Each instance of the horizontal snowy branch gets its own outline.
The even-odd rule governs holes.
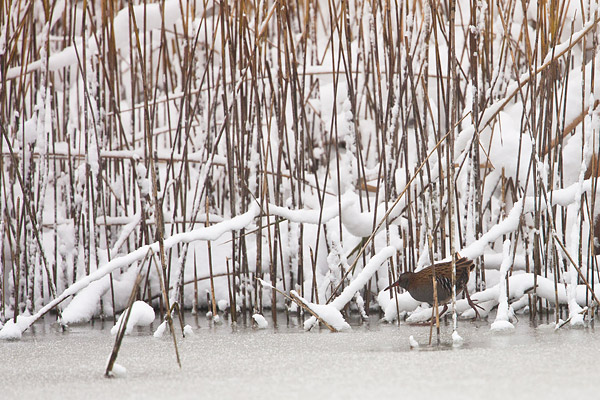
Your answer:
[[[521,215],[527,213],[534,212],[535,198],[530,195],[516,202],[506,218],[502,221],[495,225],[484,234],[480,238],[463,249],[458,252],[463,256],[474,259],[484,254],[487,245],[494,242],[502,236],[514,231],[518,228]],[[578,196],[585,192],[590,192],[592,188],[592,180],[585,180],[582,185],[575,183],[566,188],[555,190],[547,194],[551,200],[552,205],[557,205],[566,206],[575,202]],[[540,207],[541,211],[545,210],[546,206],[546,202],[541,202]]]
[[[159,253],[159,243],[156,242],[149,245],[145,245],[126,255],[114,259],[90,274],[76,282],[64,291],[56,298],[40,309],[27,323],[19,327],[24,331],[38,319],[70,296],[75,294],[93,282],[98,280],[116,270],[130,265],[143,259],[150,252]],[[187,243],[199,240],[216,240],[227,232],[243,229],[252,223],[254,219],[259,215],[259,207],[253,204],[247,212],[231,219],[209,227],[201,227],[189,232],[180,233],[172,236],[164,240],[165,249],[169,249],[180,243]]]
[[[387,259],[393,257],[397,250],[394,246],[388,246],[378,251],[370,260],[338,297],[337,297],[330,303],[326,305],[317,305],[303,300],[310,309],[314,312],[322,319],[338,330],[349,329],[350,327],[345,321],[340,311],[350,302],[357,292],[363,288]],[[316,321],[316,317],[312,317],[305,322],[304,327],[309,328],[313,326]]]

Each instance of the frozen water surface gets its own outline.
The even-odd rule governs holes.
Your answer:
[[[186,318],[196,334],[179,340],[183,369],[177,367],[170,335],[154,338],[151,331],[159,325],[138,328],[125,338],[117,362],[127,369],[125,378],[105,379],[103,372],[115,339],[110,333],[111,323],[75,326],[64,334],[43,323],[25,333],[21,341],[0,341],[0,399],[28,398],[61,399],[159,398],[246,399],[369,399],[374,398],[443,399],[599,398],[600,339],[594,328],[554,330],[548,327],[534,328],[524,315],[512,333],[492,333],[488,322],[461,322],[458,329],[464,341],[460,347],[452,346],[451,325],[442,326],[442,346],[427,347],[429,328],[424,326],[392,325],[375,322],[360,326],[354,325],[351,331],[333,334],[325,330],[304,332],[297,320],[285,326],[285,318],[280,316],[278,329],[269,320],[269,328],[262,330],[240,327],[235,330],[225,324],[212,328],[204,318],[196,325],[193,318]],[[419,348],[411,350],[409,340],[411,334],[419,343]]]

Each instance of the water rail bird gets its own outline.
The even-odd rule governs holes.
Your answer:
[[[398,280],[386,288],[386,290],[396,287],[400,287],[408,291],[413,298],[420,302],[426,302],[433,306],[434,301],[433,276],[434,271],[431,265],[417,272],[405,272],[400,275]],[[434,264],[437,290],[438,304],[443,304],[444,308],[441,313],[442,314],[447,311],[447,303],[452,299],[452,261],[440,262]],[[474,265],[473,261],[465,257],[460,257],[457,252],[456,269],[456,293],[457,295],[464,290],[468,303],[474,310],[478,318],[479,314],[475,306],[479,307],[470,298],[467,288],[470,272],[474,269]]]

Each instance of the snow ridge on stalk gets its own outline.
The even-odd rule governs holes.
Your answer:
[[[364,287],[376,272],[388,258],[394,256],[397,250],[395,246],[389,246],[380,250],[373,256],[356,277],[342,292],[339,296],[334,299],[331,303],[324,305],[310,303],[303,299],[306,305],[321,318],[338,330],[350,329],[350,327],[343,318],[340,312],[352,299],[358,291]],[[310,329],[316,322],[316,318],[312,317],[304,323],[305,329]],[[298,294],[294,293],[295,296],[301,298]]]
[[[506,280],[508,271],[511,265],[511,257],[510,253],[511,243],[509,239],[506,239],[503,244],[503,259],[500,271],[500,281],[498,285],[498,309],[495,321],[491,324],[491,331],[509,331],[514,329],[514,325],[509,320],[509,310],[508,299],[506,291]]]

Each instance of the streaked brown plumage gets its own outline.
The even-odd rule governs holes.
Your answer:
[[[414,299],[421,302],[426,302],[433,306],[434,301],[433,286],[433,266],[429,266],[415,273],[411,272],[402,273],[397,281],[390,285],[385,290],[398,286],[407,290]],[[444,312],[447,308],[447,304],[452,298],[452,262],[441,262],[435,264],[435,273],[437,285],[438,304],[445,305]],[[473,261],[465,257],[459,258],[460,257],[457,253],[456,270],[456,293],[457,295],[464,290],[469,304],[475,311],[478,316],[475,305],[471,300],[466,287],[469,279],[470,272],[474,269],[474,265]]]

